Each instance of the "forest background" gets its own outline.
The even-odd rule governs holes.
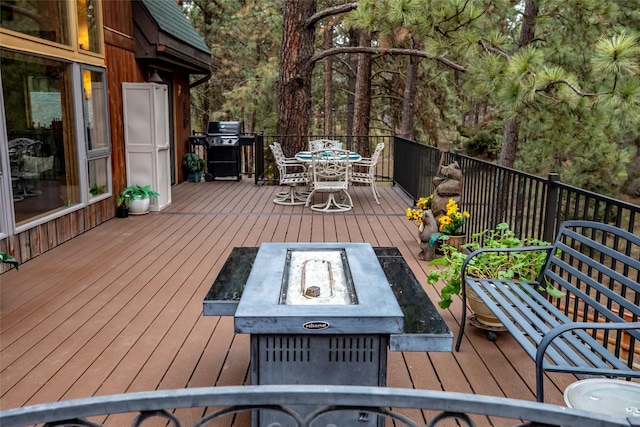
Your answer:
[[[362,0],[353,3],[341,0],[177,0],[212,52],[210,81],[192,90],[192,121],[194,130],[204,130],[209,120],[243,120],[246,130],[273,135],[301,135],[290,151],[304,148],[305,135],[398,135],[433,146],[449,145],[469,155],[542,176],[557,171],[562,181],[588,190],[637,202],[640,197],[640,9],[636,0]],[[356,150],[365,154],[369,147],[355,138]]]

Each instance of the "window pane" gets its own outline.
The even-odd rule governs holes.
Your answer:
[[[89,198],[99,197],[101,195],[109,192],[108,185],[108,176],[109,160],[108,156],[103,158],[93,159],[88,161],[89,187]]]
[[[106,86],[103,81],[104,73],[100,71],[85,69],[83,71],[83,101],[84,119],[88,151],[106,149],[109,147],[108,138],[108,119],[106,99]]]
[[[97,14],[98,10],[97,5],[95,0],[77,0],[78,24],[78,42],[80,49],[98,53],[100,52],[100,45],[98,35],[98,25],[97,27],[98,18]]]
[[[0,10],[1,27],[28,35],[70,46],[67,0],[50,0],[44,1],[22,0],[2,0],[2,7]]]
[[[63,62],[0,50],[0,74],[2,78],[6,125],[8,136],[15,218],[18,226],[80,202],[76,142],[73,114],[70,65]]]

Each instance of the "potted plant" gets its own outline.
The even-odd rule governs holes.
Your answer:
[[[145,214],[149,212],[150,198],[157,198],[159,194],[151,189],[150,185],[142,186],[135,185],[124,188],[117,199],[118,206],[124,205],[128,206],[128,213],[135,215]]]
[[[186,153],[183,159],[183,166],[188,173],[188,182],[200,182],[202,178],[202,174],[206,163],[204,159],[200,158],[198,154],[194,152]]]
[[[450,198],[446,206],[446,214],[440,216],[437,220],[439,227],[439,232],[431,237],[432,240],[446,240],[446,244],[454,247],[457,251],[461,251],[462,246],[464,243],[465,237],[462,231],[466,221],[471,215],[466,211],[460,211],[459,207],[453,198]]]
[[[107,187],[103,185],[98,185],[94,183],[90,188],[89,191],[89,196],[90,198],[106,193],[107,189]]]
[[[4,252],[0,252],[0,263],[6,263],[11,265],[17,269],[15,270],[19,270],[19,263],[14,257],[9,254]]]
[[[118,195],[116,199],[116,216],[119,218],[126,218],[128,217],[129,209],[129,196],[126,196]]]
[[[452,296],[461,294],[461,269],[467,255],[462,250],[476,251],[482,247],[495,248],[513,248],[529,246],[544,246],[550,244],[534,238],[518,238],[506,223],[501,223],[493,230],[488,230],[472,235],[471,242],[462,245],[461,251],[447,243],[447,237],[443,237],[442,250],[444,256],[430,261],[429,266],[443,266],[444,268],[431,271],[427,278],[427,283],[432,285],[441,280],[445,285],[441,290],[441,299],[437,304],[442,308],[448,308],[452,302]],[[526,252],[486,252],[478,255],[467,265],[466,276],[481,278],[498,278],[504,280],[515,279],[523,281],[535,280],[546,260],[546,251],[528,251]],[[546,291],[552,296],[561,297],[563,293],[547,283]]]

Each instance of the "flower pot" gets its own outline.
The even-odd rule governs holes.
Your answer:
[[[121,207],[119,206],[116,210],[116,216],[119,218],[127,218],[129,213],[129,209],[125,207],[127,206]]]
[[[476,316],[477,321],[482,324],[490,328],[500,328],[504,326],[493,313],[488,308],[486,305],[477,295],[471,288],[467,287],[466,293],[470,308]]]
[[[201,182],[203,172],[201,171],[196,171],[194,172],[189,172],[187,178],[188,182]]]
[[[140,215],[147,214],[149,211],[150,201],[149,197],[143,199],[138,196],[136,196],[130,200],[129,207],[129,213],[132,215]]]
[[[466,236],[464,235],[456,236],[458,235],[450,235],[448,240],[446,240],[446,244],[447,244],[453,247],[459,252],[463,251],[462,250],[461,246],[466,243]]]

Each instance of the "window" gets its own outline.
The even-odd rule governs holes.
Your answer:
[[[0,10],[0,23],[2,27],[11,30],[27,35],[65,45],[70,45],[69,26],[69,17],[67,4],[67,0],[52,0],[44,1],[22,0],[2,0]]]
[[[89,198],[92,199],[101,195],[110,193],[109,187],[110,179],[110,160],[109,127],[107,109],[107,96],[105,76],[104,70],[86,66],[81,69],[82,77],[82,97],[85,135],[87,154],[87,165],[89,189]]]
[[[100,51],[100,44],[98,26],[98,5],[96,0],[77,0],[78,30],[78,43],[79,49],[99,53]]]
[[[64,62],[0,49],[0,74],[2,78],[4,109],[7,133],[12,192],[16,225],[19,226],[81,202],[79,190],[77,144],[74,123],[71,64]]]

